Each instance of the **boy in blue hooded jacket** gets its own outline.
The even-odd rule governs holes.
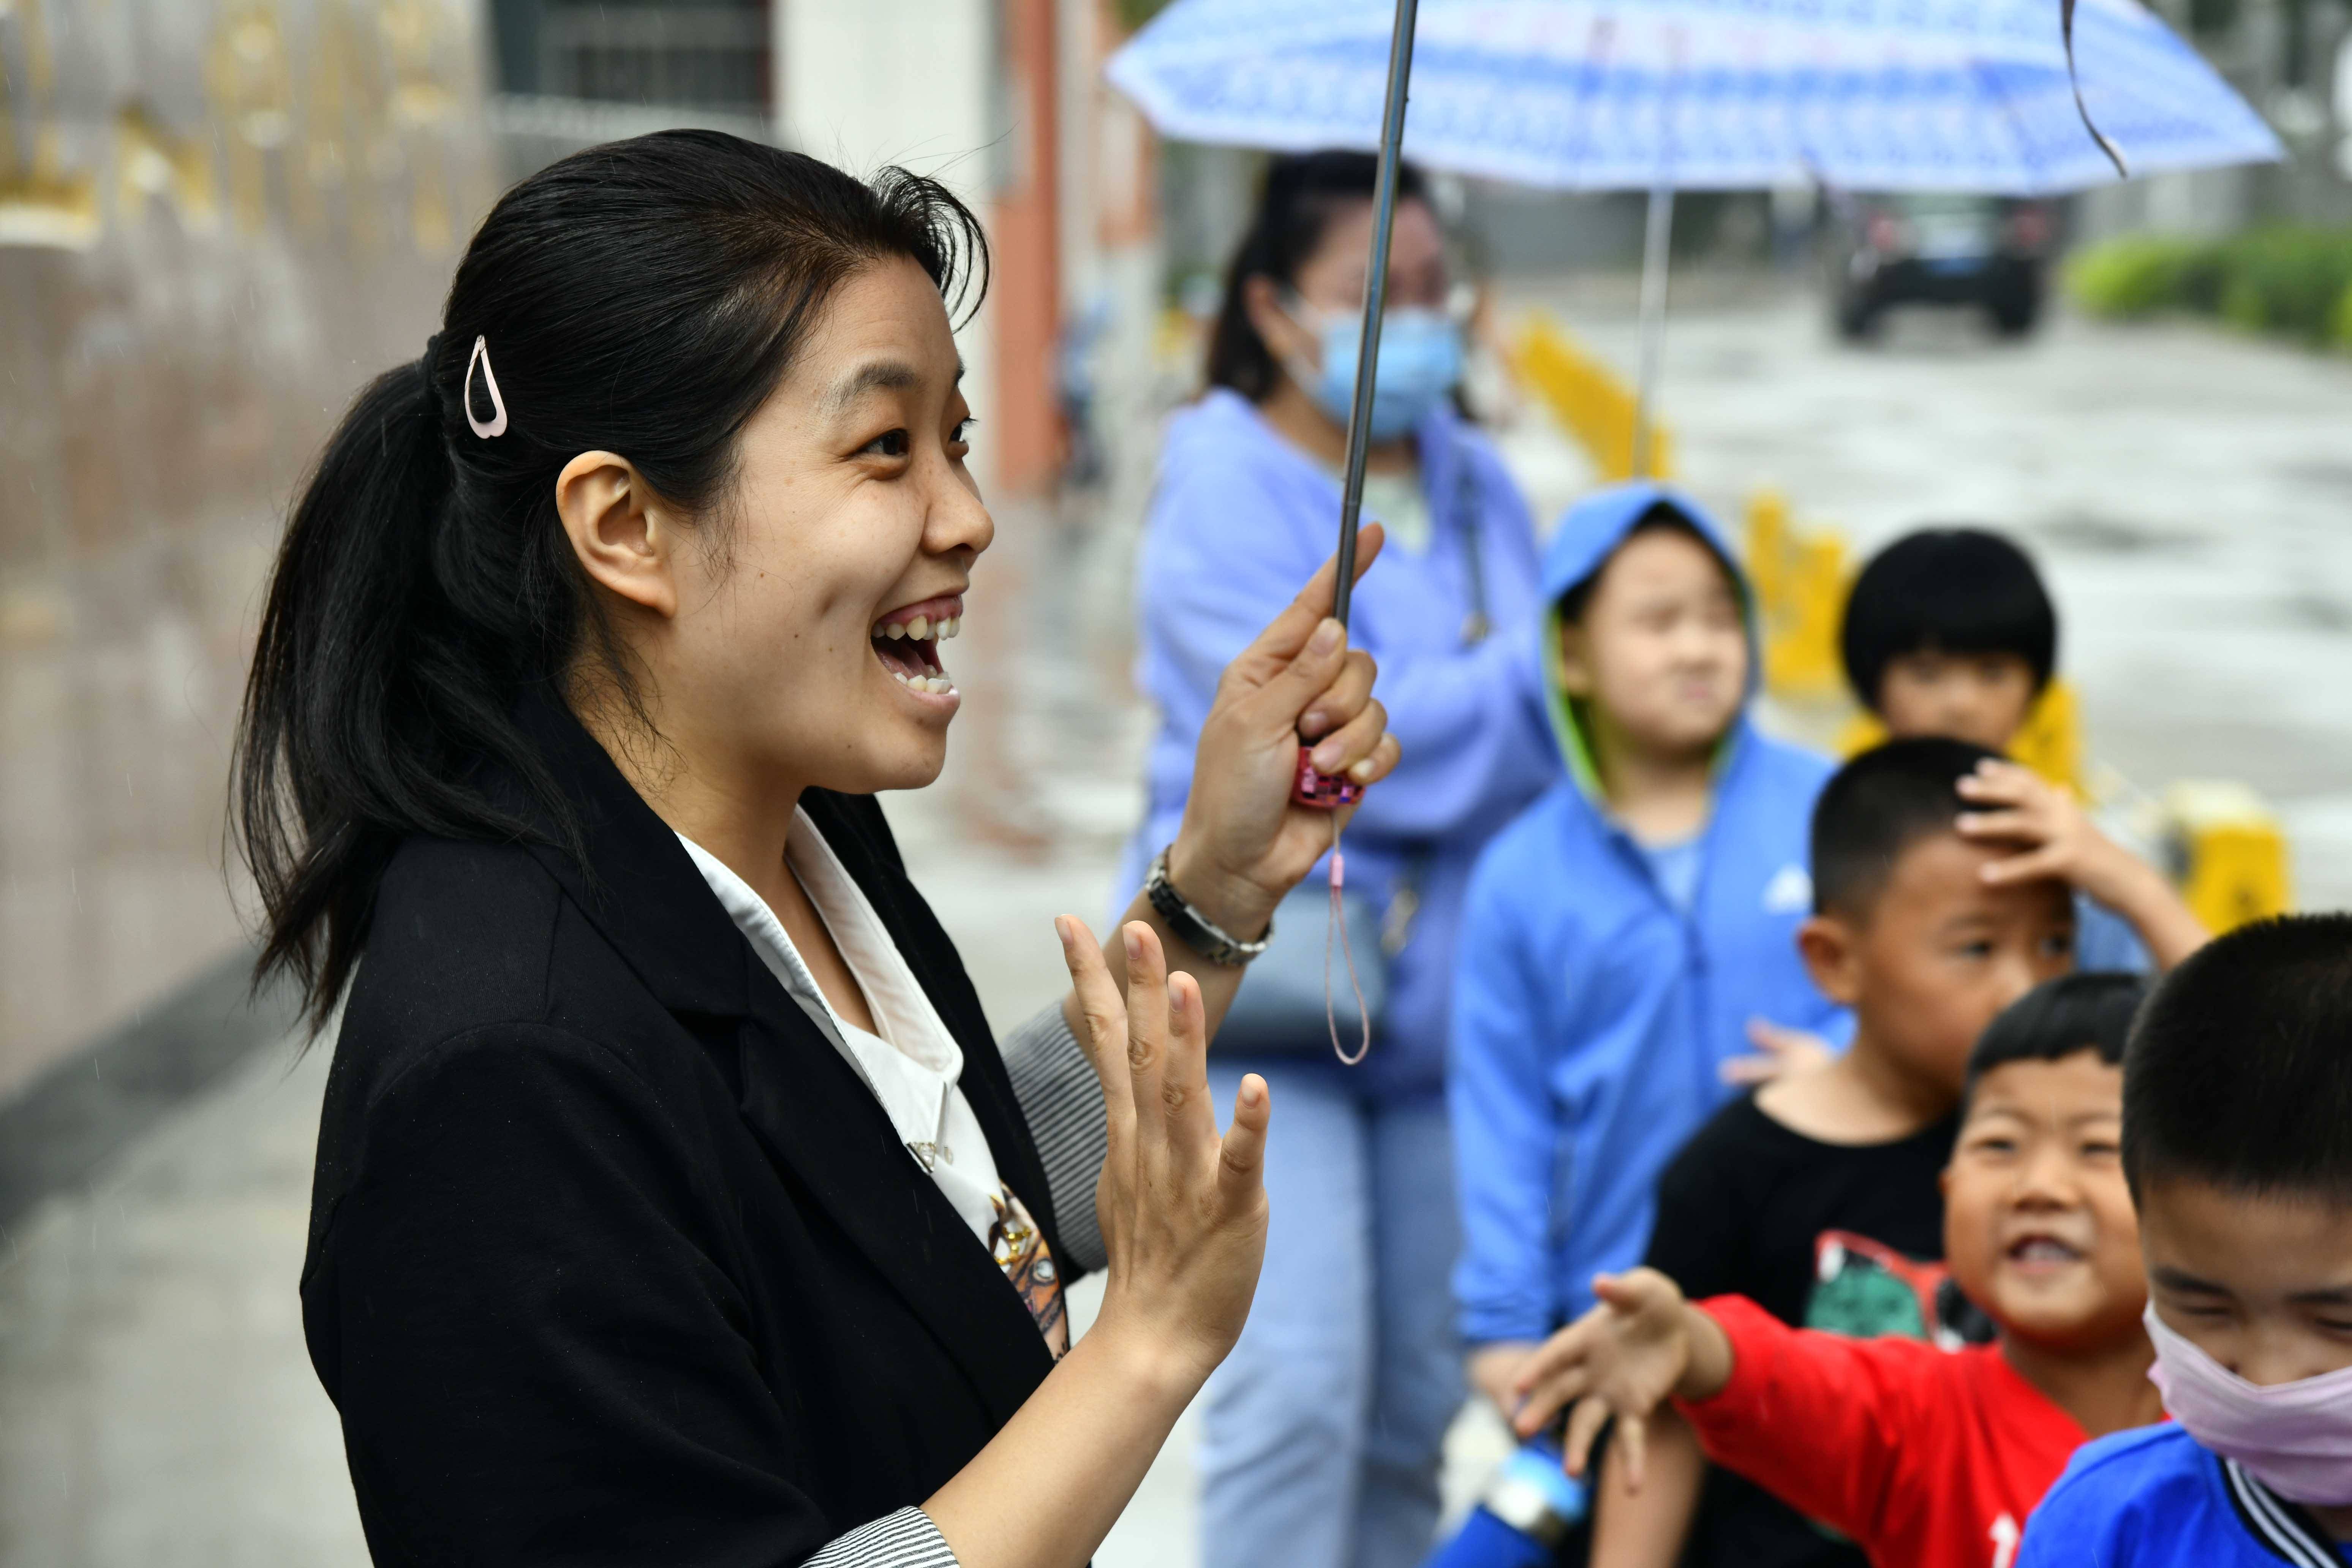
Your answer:
[[[1722,1064],[1746,1050],[1749,1021],[1761,1017],[1842,1039],[1849,1023],[1807,977],[1794,935],[1811,908],[1806,832],[1814,797],[1832,769],[1827,759],[1765,736],[1747,718],[1757,670],[1748,591],[1717,524],[1688,497],[1649,482],[1600,491],[1569,510],[1546,552],[1546,704],[1570,773],[1487,846],[1471,879],[1457,954],[1449,1095],[1465,1237],[1454,1285],[1474,1383],[1497,1396],[1528,1351],[1592,1304],[1591,1277],[1638,1264],[1650,1233],[1657,1177],[1675,1150],[1729,1095]]]

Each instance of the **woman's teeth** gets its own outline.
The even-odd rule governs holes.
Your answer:
[[[957,636],[961,628],[961,616],[942,617],[936,622],[919,615],[909,621],[877,625],[873,634],[876,640],[907,638],[917,640],[947,639]]]
[[[910,689],[934,695],[952,694],[956,689],[939,657],[940,641],[955,636],[961,629],[961,615],[932,617],[919,614],[902,621],[877,623],[871,635],[877,655],[896,679]]]

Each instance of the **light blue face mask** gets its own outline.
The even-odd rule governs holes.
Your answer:
[[[1401,309],[1386,312],[1378,353],[1369,433],[1373,441],[1393,440],[1408,433],[1450,394],[1462,374],[1464,353],[1460,329],[1448,314],[1433,310]],[[1320,328],[1321,361],[1319,370],[1298,363],[1286,367],[1321,410],[1343,428],[1349,419],[1361,324],[1357,315],[1327,316],[1302,304],[1292,307],[1294,318]]]

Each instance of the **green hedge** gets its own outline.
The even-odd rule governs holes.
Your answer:
[[[2094,314],[2118,319],[2139,319],[2172,310],[2214,316],[2243,329],[2294,337],[2313,345],[2352,350],[2352,230],[2275,226],[2254,229],[2223,240],[2203,241],[2137,236],[2114,239],[2079,253],[2067,267],[2067,287],[2074,300]]]

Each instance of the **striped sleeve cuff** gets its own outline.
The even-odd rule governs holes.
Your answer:
[[[907,1507],[838,1537],[806,1562],[805,1568],[958,1568],[957,1559],[934,1523],[920,1508]]]
[[[1057,1259],[1066,1281],[1108,1266],[1096,1208],[1096,1190],[1108,1152],[1108,1121],[1099,1080],[1067,1024],[1058,1000],[1012,1030],[1000,1045],[1012,1085],[1039,1152],[1059,1234]]]

